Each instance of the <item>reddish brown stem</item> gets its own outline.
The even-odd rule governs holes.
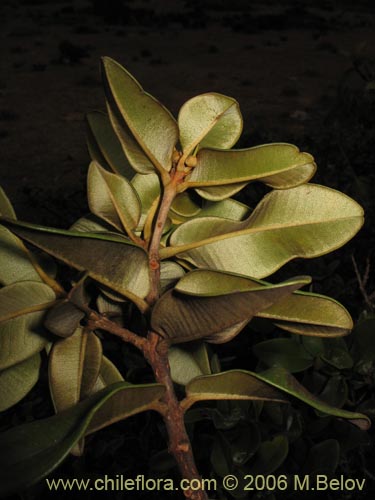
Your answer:
[[[144,355],[152,367],[155,375],[156,381],[165,385],[166,391],[162,401],[165,403],[165,410],[162,414],[167,430],[169,438],[168,451],[175,459],[182,477],[196,485],[197,481],[201,482],[201,477],[197,469],[192,451],[191,443],[185,427],[184,416],[184,411],[177,399],[171,377],[168,359],[168,344],[156,333],[150,332],[148,336],[148,344]],[[189,488],[183,491],[185,496],[191,500],[207,500],[208,498],[206,493],[203,489],[197,490]]]

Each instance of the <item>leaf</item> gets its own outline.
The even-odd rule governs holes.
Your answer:
[[[171,373],[172,380],[178,384],[185,385],[195,378],[204,375],[212,374],[208,357],[207,348],[204,342],[198,342],[191,342],[182,346],[171,346],[168,351],[168,357]]]
[[[106,94],[111,106],[115,105],[136,141],[159,171],[169,171],[172,165],[172,153],[178,138],[178,130],[177,123],[169,112],[154,98],[143,90],[137,81],[120,65],[109,57],[103,57],[102,62],[103,77],[106,90]]]
[[[55,342],[49,355],[49,385],[52,399],[56,413],[63,411],[75,405],[82,399],[88,396],[94,386],[100,371],[102,354],[102,348],[100,340],[94,334],[84,330],[82,328],[78,328],[73,335],[68,338]]]
[[[39,379],[39,370],[41,361],[40,354],[37,353],[21,362],[5,369],[0,372],[0,411],[3,411],[11,407],[20,401],[33,387]]]
[[[142,299],[147,295],[149,288],[148,259],[147,254],[142,248],[136,245],[122,235],[110,233],[86,233],[61,230],[24,223],[16,223],[6,222],[17,235],[69,265],[81,271],[87,271],[88,275],[99,282],[130,299],[141,309],[145,309],[145,304]],[[137,268],[137,274],[133,270]]]
[[[172,286],[174,286],[177,281],[183,276],[184,276],[185,272],[182,266],[173,261],[162,261],[160,267],[160,287],[163,292]]]
[[[186,386],[186,401],[185,405],[188,407],[199,401],[206,400],[246,400],[287,402],[288,401],[282,392],[273,388],[268,384],[260,380],[249,372],[238,370],[232,370],[217,374],[197,377],[190,381]]]
[[[319,443],[318,443],[311,447],[302,470],[303,474],[309,475],[314,478],[318,474],[328,475],[329,477],[334,475],[338,465],[340,457],[340,446],[338,441],[334,439],[328,439]]]
[[[90,209],[94,214],[103,219],[120,231],[125,230],[130,236],[137,226],[141,215],[141,205],[137,194],[133,187],[127,179],[116,174],[108,172],[101,167],[96,162],[92,162],[89,169],[87,183],[88,181],[88,201]]]
[[[156,172],[153,164],[133,137],[131,132],[122,117],[115,104],[107,101],[107,109],[111,124],[120,142],[124,153],[132,168],[137,172],[141,174],[150,174]]]
[[[268,144],[245,149],[223,151],[214,149],[202,149],[197,156],[197,164],[180,189],[184,189],[194,187],[225,186],[234,184],[245,183],[257,180],[265,183],[273,188],[282,189],[294,187],[309,181],[315,172],[316,165],[312,156],[307,153],[303,153],[294,145],[280,143],[282,144]],[[232,195],[231,188],[229,188],[227,197]]]
[[[234,335],[231,329],[240,323],[245,324],[258,312],[277,300],[309,282],[308,278],[298,278],[276,285],[263,285],[245,277],[216,271],[198,270],[186,274],[178,283],[174,290],[167,291],[155,305],[152,313],[151,324],[154,330],[172,343],[186,342],[191,340],[204,339],[213,343],[220,343],[229,341]]]
[[[97,392],[102,389],[112,384],[119,382],[125,382],[121,374],[117,368],[107,357],[103,355],[101,361],[101,365],[98,377],[92,390],[92,392]]]
[[[313,365],[314,358],[305,350],[303,346],[294,339],[281,338],[263,341],[257,344],[253,347],[254,354],[263,362],[269,366],[280,366],[292,373],[303,371]]]
[[[78,326],[85,315],[86,314],[67,299],[61,301],[49,310],[44,321],[44,325],[52,334],[65,338],[73,335]]]
[[[2,215],[6,217],[15,219],[17,218],[13,207],[2,187],[0,185],[0,215]]]
[[[61,463],[72,448],[84,434],[90,423],[106,402],[108,402],[117,394],[123,393],[123,397],[127,404],[127,412],[124,418],[151,408],[164,392],[164,387],[158,384],[154,384],[139,386],[129,386],[123,383],[118,383],[110,386],[71,408],[54,416],[15,427],[0,434],[0,449],[8,451],[0,457],[0,495],[5,496],[25,489],[45,477]]]
[[[232,147],[238,140],[242,131],[243,122],[237,101],[224,95],[216,93],[206,93],[192,98],[185,103],[180,110],[178,117],[178,122],[180,133],[180,141],[185,156],[191,153],[197,145],[202,148],[210,147],[228,149]]]
[[[266,310],[261,312],[258,316],[272,320],[278,327],[296,334],[321,337],[332,337],[347,335],[353,327],[353,323],[351,317],[348,312],[340,303],[329,297],[308,292],[298,291],[286,298],[279,301]]]
[[[88,147],[91,159],[99,163],[102,167],[106,167],[129,180],[133,177],[134,171],[131,166],[124,153],[121,145],[111,125],[109,118],[105,113],[95,111],[87,114],[86,118],[87,126],[87,137]]]
[[[206,217],[208,216],[221,217],[238,221],[242,220],[250,215],[250,208],[246,205],[234,199],[229,198],[218,202],[206,201],[200,212],[197,216],[202,216]]]
[[[254,476],[271,474],[281,466],[288,454],[289,448],[288,440],[284,435],[279,435],[262,442],[255,456],[254,464],[246,472]]]
[[[131,183],[137,193],[141,203],[141,216],[138,229],[141,230],[143,227],[147,216],[152,206],[155,201],[160,195],[160,181],[157,175],[153,173],[148,175],[136,174],[133,178]]]
[[[170,239],[170,247],[162,249],[160,253],[163,259],[176,255],[200,268],[205,267],[231,272],[238,272],[251,277],[260,278],[270,275],[290,260],[297,257],[310,258],[320,256],[338,248],[352,238],[363,224],[363,209],[351,198],[333,189],[311,184],[307,184],[286,190],[274,191],[265,196],[252,213],[248,219],[238,222],[212,217],[194,219],[177,227]]]
[[[0,289],[0,324],[10,320],[33,312],[46,310],[54,304],[56,298],[55,294],[48,285],[39,282],[27,281],[23,281],[9,285]]]
[[[21,241],[7,229],[4,226],[0,225],[0,283],[3,285],[7,285],[21,281],[42,281],[40,276],[34,266],[33,266],[30,254]]]
[[[73,223],[69,230],[75,232],[101,233],[102,232],[112,232],[112,227],[101,219],[95,215],[90,213],[85,216],[78,219]]]
[[[0,290],[2,316],[5,321],[0,322],[0,370],[4,369],[21,362],[39,352],[46,346],[48,339],[45,335],[42,326],[46,309],[51,306],[55,298],[54,291],[47,286],[41,283],[27,282],[20,282],[8,286]]]
[[[86,435],[88,435],[139,412],[156,408],[156,404],[163,395],[165,390],[164,386],[160,384],[131,385],[126,382],[122,383],[127,385],[124,390],[116,394],[102,406],[94,416],[87,429]],[[135,406],[136,411],[132,410]]]
[[[347,419],[362,430],[368,430],[371,425],[369,418],[363,414],[336,408],[326,403],[315,396],[308,391],[289,373],[284,368],[278,367],[273,367],[261,373],[253,373],[253,375],[267,383],[299,399],[314,408],[326,414],[342,418]]]
[[[247,181],[245,182],[235,183],[233,184],[213,186],[201,187],[200,188],[196,187],[195,190],[203,199],[210,201],[223,201],[229,198],[237,193],[243,189],[248,183]],[[181,185],[180,189],[186,189],[189,187],[187,183]]]

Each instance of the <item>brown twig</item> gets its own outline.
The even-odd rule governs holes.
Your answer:
[[[370,265],[370,259],[367,255],[366,262],[366,267],[363,276],[360,274],[356,260],[354,256],[355,255],[351,255],[352,262],[358,283],[359,288],[362,295],[366,304],[367,304],[371,311],[374,309],[374,305],[373,301],[375,297],[375,291],[370,294],[369,295],[366,289],[366,286],[368,282],[370,271],[371,266]]]

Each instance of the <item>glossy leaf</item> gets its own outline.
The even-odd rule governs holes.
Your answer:
[[[13,207],[10,201],[4,191],[2,187],[0,185],[0,215],[11,218],[15,219],[17,218]]]
[[[152,328],[172,343],[186,342],[191,340],[204,339],[213,343],[220,343],[229,341],[238,331],[234,333],[230,330],[239,323],[245,324],[258,312],[274,302],[309,282],[307,278],[298,278],[276,285],[263,285],[245,277],[212,271],[197,270],[186,274],[178,283],[175,289],[167,292],[161,297],[154,307],[151,320]]]
[[[303,371],[313,365],[314,358],[305,350],[303,346],[294,339],[281,338],[277,339],[272,339],[261,342],[252,347],[255,354],[262,362],[271,367],[274,366],[279,366],[283,367],[292,373]]]
[[[0,411],[3,411],[11,407],[20,401],[33,387],[39,379],[39,370],[41,361],[40,354],[37,353],[21,362],[10,367],[0,371]]]
[[[116,106],[136,141],[159,171],[165,170],[169,171],[172,165],[172,153],[178,138],[178,130],[177,123],[169,112],[154,98],[143,90],[134,77],[115,61],[105,56],[102,60],[103,77],[106,89],[107,98],[112,106]]]
[[[1,225],[1,220],[0,222],[0,284],[7,285],[21,281],[42,281],[40,276],[32,263],[30,254],[21,241],[5,227]]]
[[[116,174],[106,171],[97,162],[92,162],[89,169],[88,176],[88,201],[90,209],[94,214],[103,219],[120,231],[124,230],[130,235],[137,226],[141,215],[141,205],[137,194],[133,187],[127,179]]]
[[[261,373],[253,373],[254,376],[267,383],[299,399],[314,408],[326,414],[349,420],[363,430],[366,430],[370,427],[371,423],[369,419],[366,415],[360,413],[352,412],[334,407],[326,403],[315,396],[305,389],[291,374],[281,367],[274,367]]]
[[[192,98],[183,105],[178,116],[178,122],[180,133],[180,140],[183,150],[184,155],[189,155],[198,144],[200,149],[208,147],[228,149],[232,147],[238,140],[242,131],[243,122],[237,101],[224,95],[216,93],[206,93]]]
[[[173,381],[179,384],[184,385],[188,384],[191,380],[199,376],[212,374],[211,373],[210,365],[206,346],[204,342],[197,341],[199,342],[191,342],[181,346],[170,346],[168,353],[168,358],[171,371],[171,376]]]
[[[189,407],[196,402],[204,400],[252,400],[286,402],[288,401],[285,396],[281,391],[275,389],[268,384],[260,380],[248,372],[237,370],[233,370],[217,374],[197,377],[190,381],[186,387],[186,394],[187,400],[185,404]]]
[[[106,167],[116,173],[130,180],[134,176],[134,171],[126,157],[119,141],[111,125],[109,118],[105,113],[95,111],[87,114],[86,118],[88,129],[87,139],[89,152],[92,160],[98,162],[101,166]]]
[[[106,233],[88,233],[60,230],[23,223],[12,224],[8,221],[7,223],[17,235],[69,265],[81,271],[87,271],[89,276],[113,290],[127,297],[133,301],[141,308],[146,307],[142,299],[147,295],[149,287],[148,262],[147,253],[140,247],[134,244],[128,239],[118,234]],[[132,272],[135,267],[138,273]]]
[[[354,200],[336,190],[312,184],[308,184],[287,190],[273,191],[263,198],[247,220],[238,222],[212,217],[194,219],[177,227],[170,239],[170,247],[161,250],[162,257],[167,258],[176,255],[201,268],[205,267],[231,272],[237,272],[256,278],[260,278],[270,275],[287,262],[297,257],[311,258],[322,255],[338,248],[352,238],[363,224],[363,210]]]
[[[8,451],[0,456],[0,495],[5,496],[24,489],[39,481],[57,467],[64,459],[72,448],[84,434],[90,423],[106,402],[110,401],[115,395],[123,393],[124,401],[127,405],[127,417],[148,409],[158,400],[164,390],[163,386],[156,384],[140,386],[129,386],[123,383],[117,383],[106,388],[71,408],[54,416],[15,427],[0,434],[0,449]]]
[[[197,165],[192,171],[185,182],[186,187],[197,187],[222,186],[254,181],[261,181],[274,188],[281,189],[290,188],[308,182],[315,172],[316,166],[313,158],[310,154],[300,152],[296,145],[282,144],[268,144],[247,149],[220,151],[222,150],[204,149],[197,154]]]
[[[48,286],[40,283],[26,282],[20,282],[6,287],[0,290],[2,315],[5,320],[0,323],[0,369],[4,369],[21,362],[39,352],[44,348],[48,341],[44,331],[41,326],[47,309],[52,304],[55,299],[55,294]]]
[[[348,312],[340,303],[329,297],[308,292],[299,291],[274,304],[269,308],[259,314],[260,317],[268,318],[277,324],[278,327],[297,334],[321,337],[333,337],[347,335],[353,327],[353,323],[351,317]]]

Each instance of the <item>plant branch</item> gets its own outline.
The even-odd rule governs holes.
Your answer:
[[[156,381],[162,384],[167,388],[162,400],[165,404],[165,410],[162,414],[167,429],[169,440],[168,451],[175,459],[183,478],[189,481],[201,481],[201,477],[197,469],[192,451],[191,443],[185,427],[184,416],[184,410],[181,406],[176,396],[170,370],[168,359],[168,342],[164,339],[154,332],[149,332],[148,338],[148,342],[145,347],[145,356],[152,367],[155,375]],[[207,500],[207,494],[203,489],[197,490],[190,488],[184,491],[185,497],[191,500]]]

